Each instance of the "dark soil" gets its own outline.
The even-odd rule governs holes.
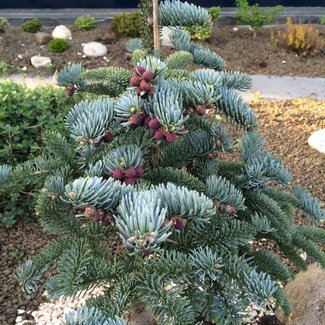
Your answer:
[[[42,247],[46,245],[51,236],[45,232],[36,220],[26,222],[22,222],[18,224],[13,228],[7,229],[0,223],[0,257],[1,261],[0,266],[0,325],[10,325],[15,324],[15,320],[17,315],[17,309],[28,311],[32,311],[36,309],[39,304],[46,300],[43,296],[44,288],[35,294],[25,294],[21,289],[18,282],[14,279],[13,274],[17,267],[25,260],[29,259],[38,253]],[[33,319],[31,315],[25,312],[22,316],[26,319]]]
[[[252,74],[293,75],[297,76],[324,77],[325,73],[324,63],[325,59],[325,49],[316,55],[307,58],[299,57],[294,53],[277,47],[271,39],[271,35],[276,33],[284,27],[270,28],[265,28],[259,31],[256,37],[253,37],[253,32],[244,27],[235,32],[231,26],[217,26],[212,37],[201,44],[215,51],[224,58],[227,65],[227,69],[243,71]],[[116,35],[111,29],[110,24],[100,24],[93,30],[86,32],[78,30],[73,26],[69,26],[72,32],[73,38],[69,43],[69,47],[64,53],[50,53],[46,45],[40,46],[34,43],[34,35],[22,31],[17,27],[12,27],[4,34],[0,34],[0,59],[17,67],[27,67],[27,73],[36,72],[30,63],[30,58],[35,55],[48,56],[52,58],[53,65],[59,69],[70,62],[76,63],[81,62],[86,69],[107,66],[122,66],[127,67],[128,63],[124,61],[124,45],[128,39]],[[108,47],[107,60],[103,58],[82,58],[82,42],[100,41]],[[325,40],[325,26],[318,26],[321,39]],[[51,33],[53,28],[43,27],[42,30]],[[37,70],[37,73],[48,74],[49,68],[43,71]]]

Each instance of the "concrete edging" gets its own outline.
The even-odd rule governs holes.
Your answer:
[[[80,8],[62,9],[48,9],[0,9],[0,17],[6,18],[13,25],[19,25],[28,20],[34,18],[40,18],[45,26],[52,26],[62,24],[73,24],[75,19],[79,16],[87,14],[93,16],[99,23],[111,21],[114,15],[120,14],[126,12],[133,12],[138,9],[115,9],[111,8],[95,9]],[[319,23],[321,17],[325,16],[325,7],[285,7],[283,12],[277,15],[275,20],[272,24],[284,24],[288,15],[295,21],[303,23]],[[218,25],[235,25],[236,21],[234,17],[235,8],[221,8],[221,14],[216,23]]]

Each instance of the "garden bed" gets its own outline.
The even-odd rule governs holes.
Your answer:
[[[325,156],[308,146],[307,139],[311,132],[325,127],[325,102],[313,100],[295,100],[293,101],[269,102],[257,102],[252,105],[258,115],[261,132],[267,141],[267,149],[281,157],[294,176],[295,183],[306,187],[321,200],[323,208],[325,204],[325,194],[322,190],[325,186]],[[4,284],[0,289],[0,324],[5,325],[15,324],[18,308],[27,311],[21,315],[25,319],[31,319],[31,315],[26,312],[35,310],[44,299],[40,292],[35,296],[31,295],[27,296],[22,293],[16,281],[10,277],[23,259],[31,258],[42,248],[51,237],[43,231],[37,221],[26,223],[20,223],[10,230],[0,226],[1,237],[0,242],[0,251],[2,262],[0,268],[0,278]],[[296,222],[304,222],[301,218]]]
[[[299,57],[294,53],[277,47],[271,40],[271,35],[277,33],[283,26],[268,28],[264,28],[258,32],[256,37],[252,37],[254,33],[244,26],[235,32],[232,26],[216,27],[212,36],[202,44],[222,55],[226,62],[227,69],[243,71],[252,74],[289,75],[296,76],[324,77],[325,48],[322,52],[307,58]],[[96,28],[87,32],[77,30],[74,26],[70,27],[73,37],[69,43],[69,47],[64,53],[53,53],[48,50],[47,45],[37,45],[34,41],[34,35],[22,31],[17,27],[10,27],[6,33],[0,35],[0,60],[17,67],[26,69],[28,74],[39,73],[44,74],[53,72],[53,68],[36,71],[31,65],[30,58],[35,55],[47,56],[51,57],[54,67],[60,69],[70,62],[81,62],[87,69],[106,66],[128,66],[124,59],[124,45],[128,39],[116,35],[112,30],[109,23],[98,24]],[[92,41],[101,42],[107,46],[108,52],[106,57],[94,58],[82,58],[82,44]],[[320,37],[325,39],[325,26],[319,26]],[[42,31],[51,32],[54,28],[43,27]],[[6,70],[10,73],[11,69]]]

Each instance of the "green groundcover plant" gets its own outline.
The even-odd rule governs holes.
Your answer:
[[[2,164],[7,163],[16,166],[16,174],[8,186],[0,188],[0,221],[7,226],[11,226],[16,222],[17,218],[30,218],[34,213],[34,208],[35,202],[33,199],[35,190],[40,189],[42,182],[32,178],[26,177],[26,170],[30,169],[28,159],[37,156],[41,153],[43,145],[43,139],[45,135],[53,129],[65,135],[64,119],[70,107],[79,100],[77,97],[73,98],[69,98],[62,89],[43,87],[32,90],[15,83],[0,83],[0,101],[1,105],[0,114],[0,160]]]
[[[189,34],[177,28],[169,38],[176,51],[163,60],[151,46],[151,27],[142,24],[141,39],[128,41],[127,48],[134,66],[131,70],[113,67],[84,71],[80,65],[69,65],[60,72],[58,82],[72,95],[76,92],[98,93],[98,99],[82,101],[70,110],[65,122],[76,147],[59,133],[53,133],[45,142],[44,154],[35,164],[33,177],[44,177],[44,186],[39,195],[36,208],[45,229],[58,235],[58,239],[49,243],[33,261],[27,261],[16,271],[16,277],[27,292],[35,291],[43,274],[55,267],[58,273],[47,280],[46,290],[53,300],[63,296],[81,296],[83,291],[103,287],[103,294],[88,300],[85,306],[65,315],[64,324],[126,324],[131,310],[140,305],[149,311],[158,324],[242,324],[251,302],[262,308],[278,306],[289,316],[291,310],[281,286],[293,279],[293,270],[281,259],[286,256],[298,270],[305,270],[309,262],[316,261],[325,267],[325,256],[317,244],[325,240],[324,231],[316,227],[325,214],[316,200],[303,188],[292,188],[290,174],[279,159],[265,150],[264,141],[259,134],[257,118],[249,105],[243,102],[236,90],[247,90],[251,85],[251,79],[245,74],[226,70],[224,61],[215,53],[191,41]],[[212,18],[205,9],[187,3],[166,0],[160,3],[160,25],[183,27],[192,24],[204,25]],[[3,187],[16,174],[9,165],[2,165],[0,174]],[[306,225],[293,225],[294,209],[301,209],[306,217]],[[227,130],[230,124],[236,124],[243,132],[240,139],[234,139]],[[142,0],[140,13],[147,21],[151,8],[151,1]],[[267,248],[256,249],[265,240],[275,245],[282,252],[279,256]],[[198,67],[190,72],[186,69],[190,64]],[[307,261],[301,257],[301,252],[306,252]]]

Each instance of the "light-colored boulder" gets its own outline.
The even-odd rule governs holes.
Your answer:
[[[31,64],[36,68],[46,67],[51,65],[52,63],[51,59],[50,57],[34,56],[32,57],[31,58]]]
[[[294,281],[288,284],[285,288],[285,293],[286,293],[292,308],[292,318],[287,320],[283,319],[285,325],[324,325],[325,315],[325,270],[315,264],[309,266],[307,271],[298,273]]]
[[[86,56],[91,57],[100,57],[106,55],[107,51],[107,50],[106,46],[101,43],[97,42],[89,42],[91,43],[87,43],[83,44],[83,51]]]
[[[325,154],[325,129],[321,129],[312,133],[308,140],[308,144],[313,148],[319,151],[320,152]]]
[[[35,35],[35,40],[36,44],[41,45],[49,43],[49,42],[52,38],[50,34],[49,33],[41,32],[37,32]]]
[[[55,27],[52,33],[52,37],[55,39],[63,39],[67,40],[72,39],[72,34],[70,30],[64,25],[60,25]]]

